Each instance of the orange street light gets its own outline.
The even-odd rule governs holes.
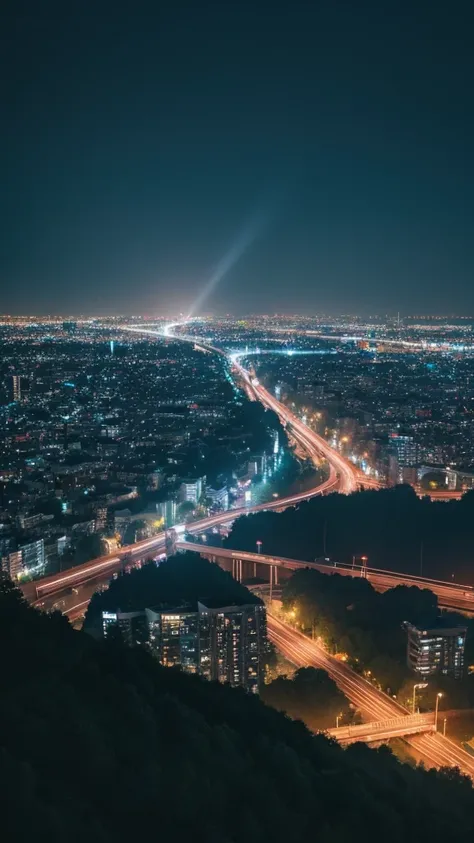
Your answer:
[[[436,696],[435,715],[435,731],[437,731],[438,715],[439,699],[443,696],[443,692],[438,692]]]

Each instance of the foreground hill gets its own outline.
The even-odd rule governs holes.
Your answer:
[[[108,589],[94,594],[89,604],[83,628],[90,633],[102,636],[102,612],[120,610],[125,612],[160,606],[177,607],[187,604],[194,604],[198,601],[217,600],[222,606],[261,603],[260,599],[216,564],[209,562],[195,552],[185,552],[169,557],[158,565],[151,561],[139,568],[132,569],[130,573],[123,573],[111,581]]]
[[[3,798],[2,839],[11,843],[33,839],[73,843],[118,843],[147,839],[220,843],[294,842],[343,843],[356,840],[417,843],[474,839],[474,792],[468,782],[455,775],[423,771],[399,764],[387,750],[374,751],[360,745],[344,751],[322,736],[312,737],[306,728],[241,692],[160,667],[145,651],[125,649],[118,641],[96,642],[89,635],[74,631],[60,615],[44,615],[26,606],[8,581],[0,581],[0,638],[2,650],[0,705],[0,785]]]

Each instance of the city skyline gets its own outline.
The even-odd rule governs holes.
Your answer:
[[[5,75],[9,77],[1,149],[6,166],[0,213],[5,243],[1,263],[4,312],[23,314],[185,313],[294,313],[323,312],[469,314],[474,312],[474,256],[470,239],[474,178],[470,153],[474,131],[469,82],[471,65],[468,4],[458,2],[447,17],[443,4],[403,3],[390,11],[368,1],[362,10],[342,1],[327,5],[279,2],[269,13],[265,4],[176,3],[163,9],[147,3],[135,10],[116,3],[112,13],[87,2],[74,12],[51,0],[40,7],[28,1],[21,9],[12,6],[6,17]]]
[[[462,708],[473,687],[469,666],[473,663],[472,506],[474,491],[472,324],[464,321],[365,322],[343,318],[327,320],[279,316],[265,319],[168,320],[2,320],[1,404],[3,441],[0,485],[2,508],[1,567],[31,605],[43,612],[59,613],[92,637],[150,651],[162,665],[245,688],[314,730],[326,730],[341,743],[399,738],[430,766],[455,766],[472,778],[474,769],[469,745],[451,742],[457,727],[446,712]],[[283,655],[302,668],[290,678],[269,678]]]
[[[171,2],[8,2],[0,61],[5,79],[0,144],[4,173],[0,210],[3,244],[0,256],[0,633],[4,651],[0,713],[4,839],[49,841],[126,843],[155,829],[176,841],[307,843],[308,838],[423,843],[474,839],[474,251],[471,230],[474,217],[472,7],[465,1],[403,0],[393,5],[374,0],[175,0]]]

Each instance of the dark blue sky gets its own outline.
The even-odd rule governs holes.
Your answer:
[[[6,174],[0,202],[2,313],[158,313],[190,308],[222,259],[258,216],[257,235],[201,308],[218,312],[427,312],[472,314],[474,310],[474,166],[472,4],[467,2],[376,2],[327,0],[323,2],[188,2],[47,2],[10,0],[2,35],[4,115],[0,144]]]

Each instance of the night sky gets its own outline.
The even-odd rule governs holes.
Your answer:
[[[365,2],[361,0],[314,2],[159,2],[10,0],[2,24],[3,115],[0,148],[4,174],[0,205],[2,235],[0,311],[23,314],[188,313],[211,278],[224,276],[197,308],[202,312],[245,314],[253,312],[474,313],[474,109],[473,2]]]

